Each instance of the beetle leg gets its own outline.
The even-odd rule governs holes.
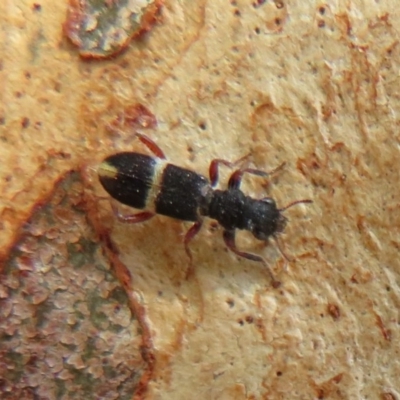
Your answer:
[[[270,276],[272,283],[272,285],[275,289],[281,285],[281,282],[277,281],[275,277],[270,268],[266,262],[261,256],[254,254],[241,251],[237,249],[235,241],[235,230],[225,230],[223,233],[224,242],[229,249],[237,255],[239,256],[253,261],[260,262],[265,266],[267,271]]]
[[[239,189],[244,172],[245,173],[247,173],[263,177],[267,177],[273,175],[284,167],[286,163],[284,162],[279,165],[279,166],[272,170],[268,172],[262,170],[256,169],[251,168],[239,169],[233,172],[229,179],[228,184],[228,188],[233,189]]]
[[[228,160],[219,159],[215,159],[211,161],[209,168],[209,175],[212,187],[215,187],[218,182],[219,174],[219,167],[221,164],[227,167],[232,168],[236,167],[238,165],[242,162],[246,160],[250,155],[249,153],[238,160],[234,162],[226,161]]]
[[[131,224],[143,222],[148,220],[154,216],[155,214],[149,211],[139,212],[135,214],[125,215],[120,212],[113,202],[111,202],[111,207],[113,211],[114,214],[120,222],[127,223],[131,223]]]
[[[187,232],[184,239],[184,245],[187,256],[188,255],[190,263],[186,273],[186,279],[190,278],[194,272],[193,261],[192,253],[189,247],[189,243],[196,235],[200,230],[202,226],[203,222],[203,220],[197,220],[199,221],[195,222]]]
[[[147,136],[141,133],[137,132],[135,134],[144,145],[157,157],[161,159],[166,159],[166,157],[164,153],[158,145],[152,140]]]

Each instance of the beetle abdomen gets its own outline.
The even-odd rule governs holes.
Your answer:
[[[153,180],[157,159],[143,154],[131,152],[125,152],[109,156],[101,163],[98,170],[99,180],[106,191],[115,199],[124,204],[139,209],[146,209],[148,196],[153,185]]]

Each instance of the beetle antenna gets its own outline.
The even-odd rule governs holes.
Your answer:
[[[285,251],[285,247],[284,242],[281,242],[281,241],[277,235],[273,235],[273,237],[277,245],[278,249],[281,254],[286,260],[286,261],[291,262],[295,260],[293,258],[288,256]]]
[[[313,201],[309,199],[302,199],[304,200],[300,200],[294,201],[290,203],[284,207],[278,210],[281,212],[287,210],[289,208],[290,208],[295,205],[305,203],[313,203]]]

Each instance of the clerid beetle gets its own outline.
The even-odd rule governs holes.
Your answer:
[[[124,222],[135,223],[145,221],[158,214],[181,220],[195,222],[186,234],[184,240],[185,250],[192,266],[192,255],[188,244],[199,231],[205,216],[214,219],[224,228],[223,235],[226,246],[237,255],[253,261],[261,262],[265,265],[275,288],[280,285],[265,261],[261,256],[241,251],[235,246],[235,229],[250,231],[257,239],[265,241],[270,237],[277,239],[277,235],[283,231],[288,219],[281,213],[295,204],[313,202],[309,200],[294,201],[284,208],[278,208],[275,201],[270,197],[255,199],[244,194],[240,189],[242,177],[246,173],[266,177],[277,171],[281,166],[269,173],[260,170],[245,167],[236,169],[230,176],[227,190],[214,189],[218,182],[218,169],[221,164],[234,169],[243,159],[234,163],[220,159],[214,159],[209,166],[209,179],[193,171],[168,163],[162,150],[149,138],[143,134],[135,133],[141,141],[155,156],[132,152],[122,152],[107,157],[98,168],[99,181],[111,197],[123,204],[144,211],[131,215],[122,215],[113,207],[118,219]],[[277,241],[278,247],[284,256],[278,241]]]

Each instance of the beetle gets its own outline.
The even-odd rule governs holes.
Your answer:
[[[113,205],[113,209],[119,221],[131,223],[143,222],[158,214],[185,221],[195,222],[186,233],[184,240],[185,250],[192,266],[192,254],[189,247],[190,242],[201,228],[205,217],[214,218],[223,228],[223,238],[227,247],[238,256],[261,263],[266,267],[274,287],[278,287],[280,283],[275,277],[263,257],[239,250],[234,242],[236,229],[250,231],[256,239],[265,241],[272,237],[277,240],[277,235],[284,231],[288,219],[282,213],[296,204],[313,202],[307,199],[295,201],[282,208],[278,208],[274,199],[270,197],[256,199],[245,195],[240,188],[242,177],[246,173],[263,177],[269,176],[281,168],[284,164],[269,173],[256,169],[244,167],[234,170],[229,179],[227,190],[214,189],[218,182],[220,165],[235,168],[244,158],[233,163],[219,158],[211,161],[209,168],[209,179],[196,172],[167,162],[165,155],[155,142],[142,133],[135,133],[140,140],[155,156],[134,152],[122,152],[108,156],[98,167],[99,182],[112,198],[123,204],[143,211],[130,215],[122,215]],[[279,251],[286,257],[277,241]]]

